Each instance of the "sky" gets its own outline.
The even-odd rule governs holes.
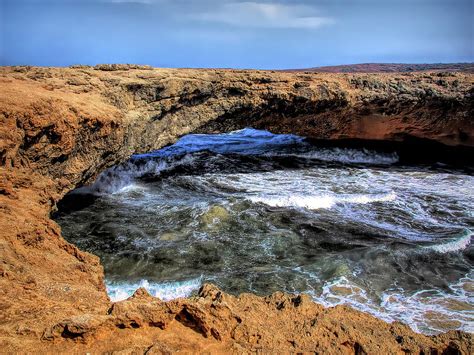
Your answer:
[[[251,1],[229,0],[0,0],[0,65],[68,66],[74,64],[125,63],[148,64],[157,67],[195,67],[277,69],[304,68],[328,65],[381,62],[408,63],[474,62],[474,0],[255,0]]]

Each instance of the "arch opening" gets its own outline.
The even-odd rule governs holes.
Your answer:
[[[99,256],[105,269],[107,290],[112,300],[126,299],[139,287],[145,287],[154,295],[165,300],[192,295],[205,282],[214,283],[228,293],[251,292],[264,295],[275,291],[310,294],[315,300],[327,305],[346,303],[386,320],[401,320],[421,332],[432,333],[466,327],[466,310],[453,310],[449,303],[469,305],[465,288],[472,278],[469,218],[467,214],[472,204],[463,191],[474,183],[473,178],[458,169],[429,165],[408,165],[400,161],[398,152],[354,147],[348,148],[322,146],[296,135],[278,135],[265,131],[247,128],[223,134],[193,134],[182,137],[177,143],[159,150],[132,156],[130,160],[105,171],[91,185],[74,190],[60,202],[54,218],[61,225],[64,238],[82,248]],[[429,320],[428,313],[434,303],[443,301],[440,320]],[[433,271],[433,258],[444,272]],[[456,222],[449,216],[457,213]]]

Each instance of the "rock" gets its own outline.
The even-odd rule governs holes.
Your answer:
[[[109,71],[119,71],[136,69],[137,70],[153,70],[152,66],[147,65],[125,64],[99,64],[92,67],[96,70]],[[84,66],[75,66],[72,68],[84,68]]]
[[[224,207],[217,205],[213,205],[215,206],[210,207],[208,211],[203,214],[200,218],[202,223],[206,226],[209,226],[218,223],[222,223],[226,222],[229,218],[229,212]]]
[[[182,238],[180,234],[175,232],[165,232],[160,235],[160,240],[165,241],[174,241],[179,240]]]
[[[454,332],[430,337],[415,333],[404,325],[390,324],[347,307],[324,308],[305,297],[279,293],[266,297],[245,294],[235,297],[205,284],[198,297],[163,302],[140,289],[128,300],[111,304],[105,290],[103,269],[98,258],[66,242],[61,236],[59,226],[49,218],[56,204],[68,191],[92,181],[104,169],[125,160],[132,154],[160,148],[191,132],[223,132],[250,126],[280,133],[293,133],[316,139],[367,139],[406,143],[410,136],[464,149],[458,156],[470,156],[474,146],[473,107],[473,75],[463,73],[440,78],[424,73],[411,73],[409,77],[392,74],[323,74],[230,70],[157,69],[131,65],[106,65],[93,68],[85,66],[70,68],[0,67],[0,345],[3,352],[127,352],[221,352],[418,353],[472,353],[472,334]],[[205,225],[230,218],[224,207],[213,206],[201,219]]]
[[[43,335],[43,340],[52,340],[56,338],[60,338],[73,339],[81,337],[82,339],[86,334],[90,335],[100,327],[109,317],[105,316],[101,316],[86,314],[74,317],[70,319],[61,322],[46,330]]]

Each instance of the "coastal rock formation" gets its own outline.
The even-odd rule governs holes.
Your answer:
[[[465,72],[474,73],[474,63],[449,63],[427,64],[410,64],[388,63],[365,63],[363,64],[342,65],[332,66],[327,66],[303,69],[289,70],[290,71],[308,71],[332,73],[383,73],[381,72],[389,73],[435,71],[440,72]]]
[[[461,149],[472,149],[474,145],[473,103],[474,75],[461,73],[349,74],[289,73],[256,71],[129,68],[124,66],[96,68],[77,66],[72,68],[5,67],[0,69],[0,336],[0,343],[5,351],[32,351],[40,348],[51,351],[128,351],[165,353],[175,350],[226,351],[295,351],[365,353],[472,353],[472,335],[458,332],[431,337],[416,334],[402,324],[387,324],[369,315],[344,307],[325,309],[303,296],[291,296],[278,293],[264,298],[252,295],[230,296],[209,285],[204,286],[197,298],[162,302],[140,289],[131,300],[112,304],[104,289],[103,270],[97,257],[80,250],[63,239],[58,225],[49,218],[57,203],[69,190],[90,182],[105,168],[125,160],[132,154],[159,148],[190,132],[222,132],[249,126],[268,129],[276,133],[292,133],[323,140],[354,139],[402,142],[415,138]]]

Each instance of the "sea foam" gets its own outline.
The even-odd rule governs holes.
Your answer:
[[[381,194],[367,195],[359,194],[351,196],[324,195],[320,196],[307,196],[295,195],[275,197],[271,196],[249,196],[248,199],[255,203],[262,203],[274,207],[291,207],[313,209],[311,210],[320,209],[328,209],[340,203],[357,204],[365,204],[379,202],[388,202],[396,200],[396,195],[393,191],[386,194]]]
[[[375,298],[370,296],[363,287],[344,276],[334,279],[325,283],[321,293],[313,291],[306,292],[317,302],[327,307],[331,307],[344,304],[349,305],[357,309],[371,314],[382,320],[389,322],[399,321],[409,325],[416,332],[432,335],[447,331],[447,327],[473,333],[474,329],[474,316],[472,302],[473,297],[472,288],[472,273],[450,286],[451,292],[443,292],[439,290],[431,289],[421,290],[408,295],[403,289],[388,290]]]
[[[397,153],[379,153],[374,151],[363,149],[362,150],[346,148],[318,148],[314,147],[311,151],[303,153],[285,154],[273,153],[265,154],[268,156],[285,156],[308,159],[312,159],[329,162],[351,163],[356,164],[390,165],[399,162],[399,157]]]
[[[474,234],[472,231],[466,229],[461,236],[451,241],[444,243],[427,247],[427,248],[439,253],[447,253],[459,251],[466,249],[471,243],[471,239]]]
[[[180,298],[188,297],[200,288],[202,283],[202,278],[198,278],[189,280],[175,282],[155,283],[144,280],[136,283],[114,282],[107,282],[106,285],[107,291],[110,298],[113,302],[121,301],[126,299],[133,295],[134,292],[139,288],[145,288],[152,296],[157,297],[165,301]]]
[[[246,128],[241,130],[219,134],[190,134],[181,138],[174,144],[149,153],[133,155],[129,161],[106,170],[96,180],[92,185],[75,190],[76,193],[90,193],[98,195],[115,193],[132,184],[137,179],[146,175],[158,175],[167,170],[186,164],[192,164],[194,158],[193,154],[202,151],[207,151],[218,154],[260,155],[270,157],[285,157],[305,159],[313,159],[322,161],[348,163],[378,164],[382,165],[395,164],[398,160],[398,154],[380,153],[364,149],[332,148],[318,148],[307,143],[303,137],[290,134],[273,134],[269,131]],[[321,205],[326,206],[329,202],[320,201]],[[289,149],[292,152],[280,153]]]

